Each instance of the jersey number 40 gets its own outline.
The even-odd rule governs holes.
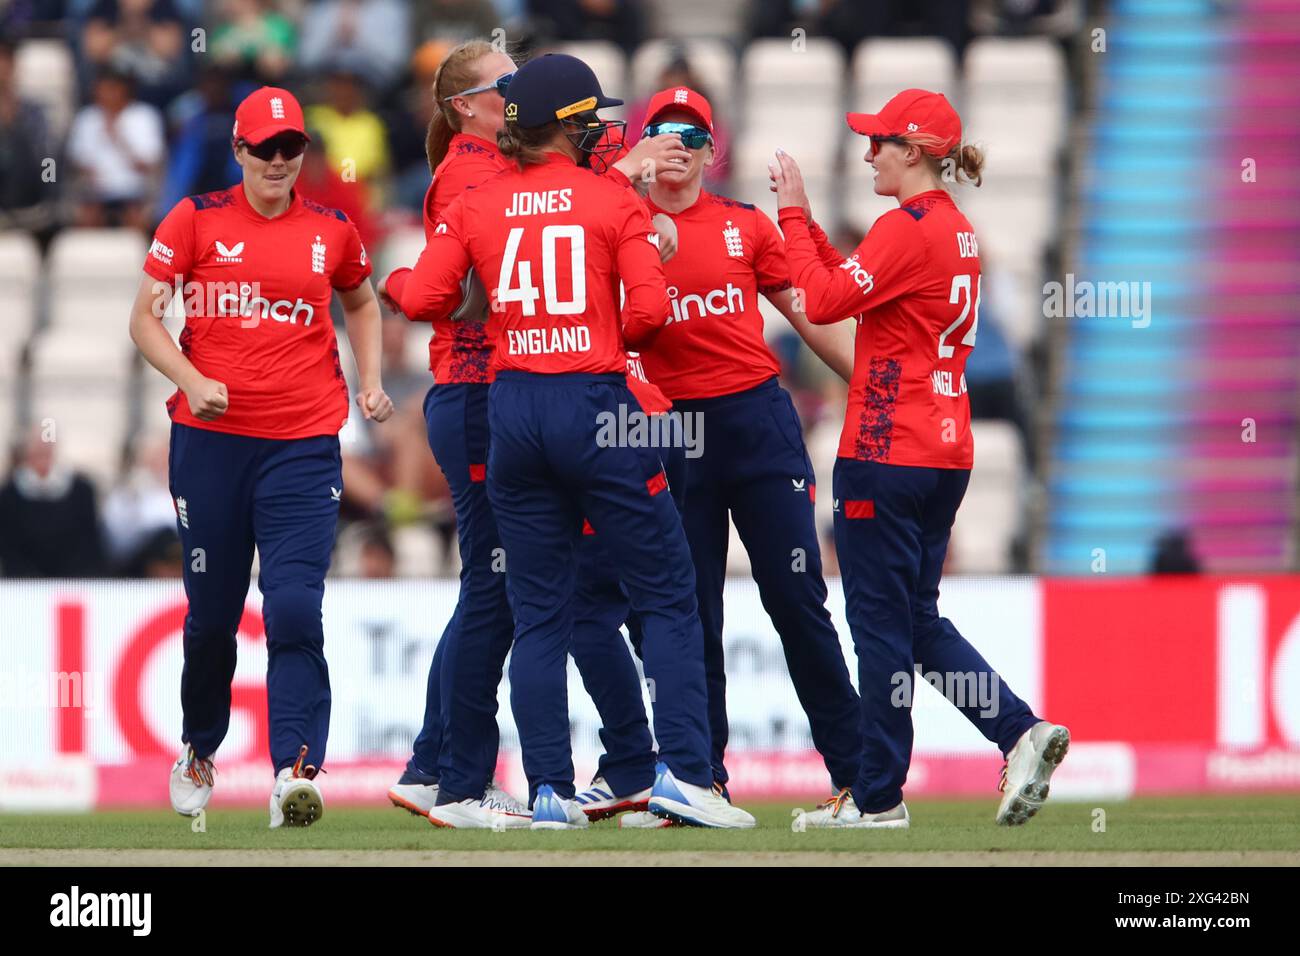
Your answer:
[[[520,245],[525,231],[524,227],[512,228],[507,238],[496,296],[498,303],[519,302],[523,316],[537,315],[536,301],[544,295],[546,313],[550,315],[574,315],[586,312],[585,235],[582,225],[550,225],[543,227],[541,237],[542,288],[540,292],[532,283],[533,261],[518,258]],[[559,300],[557,288],[557,242],[568,239],[571,296],[566,300]]]

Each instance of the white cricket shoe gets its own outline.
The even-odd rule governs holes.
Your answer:
[[[394,806],[421,817],[426,816],[436,803],[439,789],[437,784],[399,783],[388,789],[388,798]]]
[[[578,794],[574,798],[590,821],[595,822],[628,811],[646,811],[653,789],[648,788],[629,795],[617,796],[603,777],[597,776],[592,781],[588,789]]]
[[[1035,815],[1048,797],[1050,778],[1065,756],[1069,747],[1070,737],[1068,728],[1041,720],[1023,734],[1007,756],[999,788],[1004,793],[994,820],[998,825],[1015,826],[1022,825]]]
[[[282,769],[277,776],[269,802],[270,814],[270,828],[310,826],[323,816],[324,806],[323,795],[313,779],[317,774],[317,767],[303,764],[309,747],[302,745],[298,759],[292,767]]]
[[[757,825],[755,818],[745,811],[732,805],[717,789],[694,785],[677,780],[664,762],[656,764],[656,777],[648,805],[649,811],[657,816],[688,826],[719,828],[751,828]]]
[[[449,828],[502,830],[512,828],[529,827],[532,821],[532,815],[526,805],[499,787],[492,781],[481,798],[472,798],[432,807],[427,814],[430,823],[436,826]]]
[[[187,745],[171,768],[169,782],[169,794],[172,807],[179,815],[191,816],[205,808],[211,797],[214,785],[215,769],[211,758],[198,758],[192,747]]]
[[[550,785],[540,785],[534,801],[531,823],[531,829],[554,830],[579,829],[589,827],[589,820],[575,801],[558,797]]]
[[[798,833],[810,828],[851,828],[910,829],[910,814],[902,801],[895,808],[875,813],[863,813],[857,808],[850,791],[846,788],[811,812],[796,809],[792,811],[792,831]]]
[[[659,817],[652,813],[645,811],[634,811],[625,813],[619,817],[619,828],[667,828],[679,826],[671,820]]]

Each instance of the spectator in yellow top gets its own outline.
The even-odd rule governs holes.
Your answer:
[[[345,182],[354,181],[366,184],[372,209],[378,197],[379,180],[390,170],[390,156],[386,130],[379,116],[370,109],[367,102],[367,91],[360,77],[344,68],[336,68],[326,78],[324,102],[310,107],[305,111],[307,126],[320,131],[326,145],[326,154],[331,167]]]

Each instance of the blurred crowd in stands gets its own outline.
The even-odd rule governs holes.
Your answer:
[[[302,99],[313,142],[297,187],[302,194],[347,212],[369,248],[379,248],[394,229],[416,227],[430,175],[424,152],[425,130],[434,109],[428,90],[442,57],[457,41],[501,30],[520,54],[564,40],[607,38],[630,52],[649,34],[642,4],[631,0],[419,0],[0,0],[0,228],[26,229],[46,245],[57,230],[70,226],[135,228],[146,234],[184,196],[225,188],[240,178],[229,147],[235,105],[261,83],[288,86]],[[159,576],[179,574],[179,551],[167,481],[166,434],[142,437],[112,487],[98,487],[60,465],[55,447],[34,428],[19,434],[0,496],[0,576]],[[398,545],[407,528],[420,528],[436,573],[455,573],[454,519],[446,487],[426,444],[420,403],[430,380],[403,319],[385,321],[385,385],[401,412],[383,428],[351,423],[344,434],[346,492],[337,571],[380,578],[402,572]],[[924,4],[830,0],[751,0],[746,15],[751,36],[789,36],[792,27],[835,38],[849,49],[865,37],[908,31],[945,38],[959,55],[969,39],[970,0],[937,0]],[[975,416],[1008,420],[1020,430],[1030,468],[1033,462],[1020,358],[999,331],[996,282],[986,282],[977,348],[967,370]],[[824,449],[814,464],[827,482],[842,415],[844,390],[786,328],[772,338],[805,422],[810,448]],[[76,107],[65,127],[14,88],[15,49],[25,37],[66,37],[75,67]],[[684,54],[671,57],[660,83],[703,87]],[[1053,5],[1028,2],[995,5],[1004,19]],[[837,245],[847,253],[862,236],[829,221]],[[709,188],[726,192],[729,172],[724,161],[713,168]],[[636,137],[645,101],[628,104],[629,135]],[[717,135],[725,159],[729,132],[723,123]]]

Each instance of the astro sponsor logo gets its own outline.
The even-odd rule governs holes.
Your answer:
[[[853,280],[861,289],[864,294],[869,293],[874,287],[874,276],[865,270],[858,261],[858,257],[856,253],[844,261],[839,268],[849,273]]]
[[[150,248],[149,255],[166,265],[171,265],[175,253],[171,247],[161,242],[159,239],[155,238]]]
[[[73,885],[68,893],[57,893],[51,896],[50,926],[65,928],[98,928],[121,927],[130,928],[134,936],[149,936],[151,931],[152,894],[147,892],[124,893],[82,893],[77,885]]]
[[[691,294],[679,297],[679,290],[677,286],[668,286],[667,291],[670,300],[671,314],[668,324],[686,321],[692,318],[700,318],[707,314],[713,315],[738,314],[743,313],[745,308],[743,289],[739,288],[728,282],[725,289],[716,289],[703,294]]]

